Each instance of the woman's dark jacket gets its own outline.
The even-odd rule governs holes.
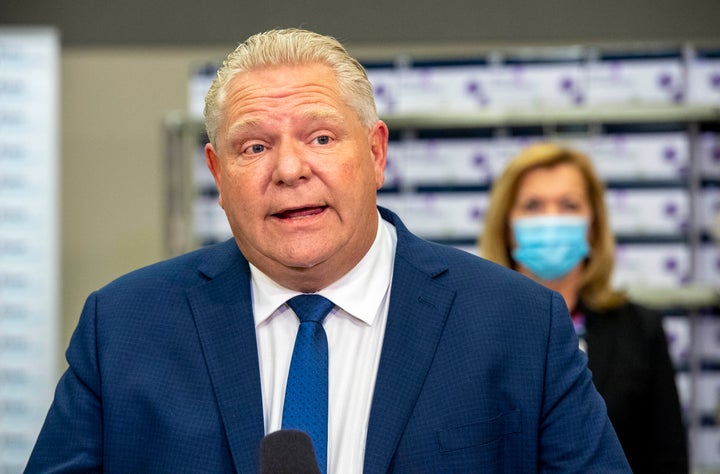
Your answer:
[[[582,307],[578,308],[586,317],[588,365],[592,372],[595,385],[606,402],[610,418],[634,473],[688,473],[687,435],[681,411],[675,379],[675,371],[669,355],[667,341],[659,315],[637,304],[627,303],[614,309],[601,313]]]

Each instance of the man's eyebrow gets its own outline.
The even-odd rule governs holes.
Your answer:
[[[341,114],[335,111],[327,110],[311,110],[300,113],[302,118],[309,121],[328,121],[340,123],[344,122]],[[228,136],[233,137],[254,129],[261,127],[262,120],[258,118],[246,118],[233,123],[228,130]]]
[[[228,132],[228,136],[234,136],[245,131],[258,127],[260,123],[260,120],[254,118],[250,118],[235,122],[229,127]]]

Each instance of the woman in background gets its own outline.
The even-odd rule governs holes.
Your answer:
[[[489,207],[479,245],[482,256],[519,272],[560,293],[568,305],[582,349],[586,351],[594,383],[606,402],[609,415],[634,473],[683,473],[688,471],[687,437],[679,403],[674,370],[669,354],[660,316],[628,300],[624,294],[611,288],[615,246],[604,201],[604,187],[595,172],[590,159],[581,153],[554,143],[538,143],[527,148],[511,161],[493,186]]]

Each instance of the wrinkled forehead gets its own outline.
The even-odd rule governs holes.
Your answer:
[[[312,63],[292,64],[279,64],[266,67],[254,67],[250,69],[234,71],[232,75],[227,77],[222,87],[218,89],[217,98],[217,104],[222,109],[226,108],[229,96],[240,96],[258,92],[259,83],[263,83],[265,87],[273,87],[266,92],[291,93],[294,89],[308,84],[308,80],[313,80],[318,86],[330,90],[350,106],[348,99],[349,94],[345,93],[339,83],[338,77],[333,67],[321,62]]]

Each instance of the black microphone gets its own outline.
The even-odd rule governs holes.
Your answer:
[[[298,430],[279,430],[265,436],[260,443],[260,451],[259,474],[321,474],[311,439],[306,433]]]

